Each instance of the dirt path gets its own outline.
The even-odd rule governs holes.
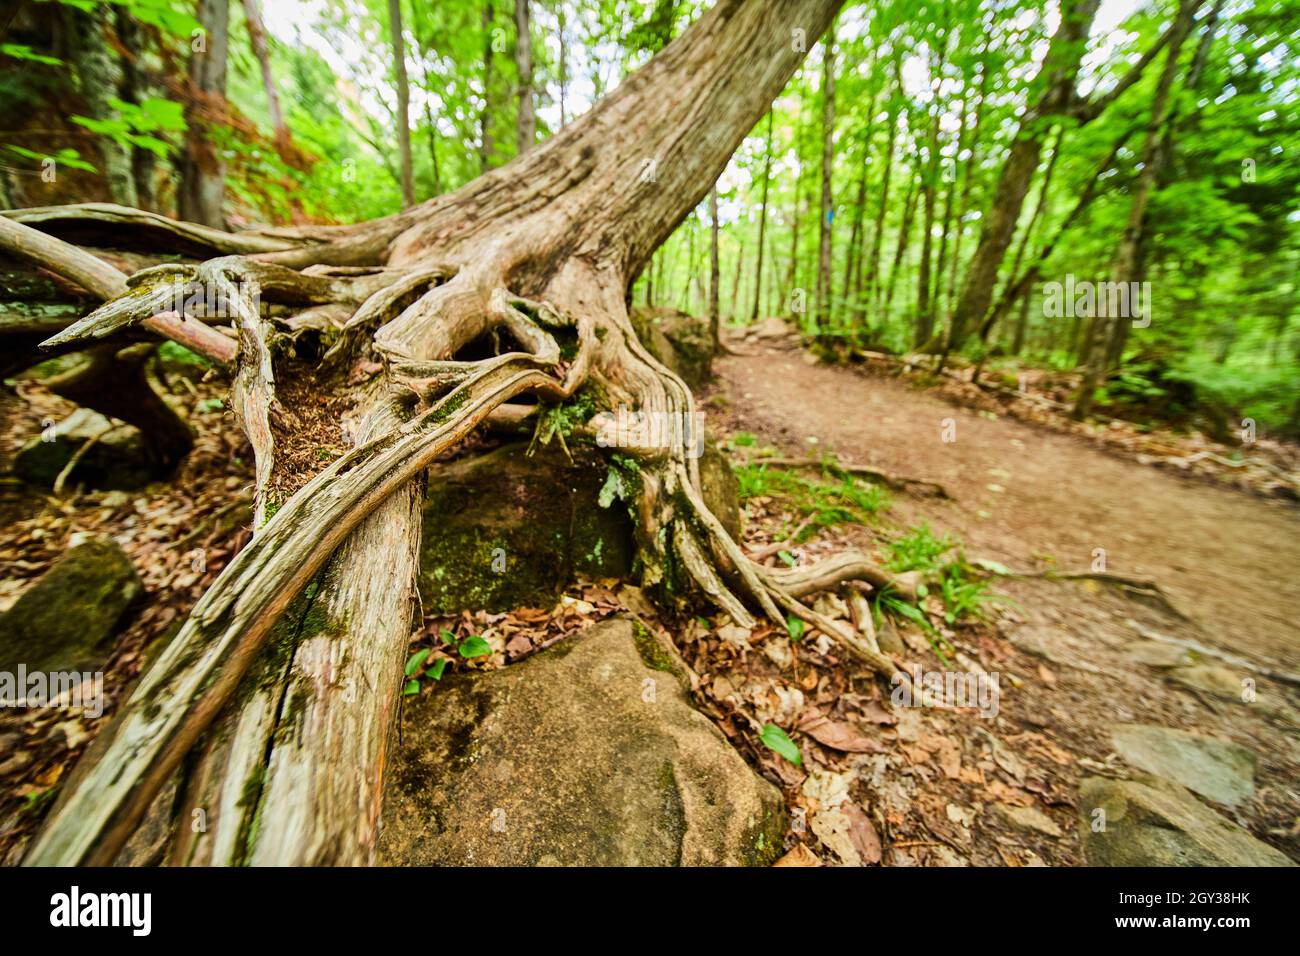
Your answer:
[[[968,555],[994,558],[1016,569],[1042,568],[1047,559],[1059,570],[1088,570],[1096,549],[1105,550],[1106,571],[1156,579],[1179,607],[1198,622],[1205,636],[1224,648],[1263,658],[1293,670],[1300,664],[1300,585],[1300,512],[1293,506],[1189,481],[1112,455],[1077,439],[1006,418],[990,419],[895,382],[843,368],[808,364],[801,352],[746,347],[749,354],[721,358],[716,367],[735,418],[785,438],[786,451],[833,452],[845,460],[942,482],[955,500],[919,502],[900,495],[895,508],[905,520],[927,519],[937,530],[951,530],[965,540]]]

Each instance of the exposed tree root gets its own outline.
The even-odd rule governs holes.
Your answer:
[[[819,37],[839,6],[837,0],[721,1],[648,65],[557,136],[456,192],[384,220],[348,227],[266,231],[234,237],[102,205],[23,213],[46,230],[74,237],[129,221],[137,237],[166,240],[217,257],[190,271],[144,270],[127,284],[69,253],[67,243],[43,244],[44,264],[65,276],[79,267],[107,305],[55,338],[55,344],[157,322],[175,277],[216,283],[233,305],[239,353],[236,403],[258,456],[258,508],[264,518],[124,704],[106,742],[70,782],[25,860],[29,864],[111,863],[170,780],[178,780],[180,813],[205,810],[210,829],[196,836],[182,815],[167,858],[176,863],[365,863],[373,860],[383,770],[409,628],[424,469],[440,455],[525,393],[544,404],[565,402],[584,386],[598,407],[694,422],[692,393],[641,346],[627,317],[625,291],[655,249],[706,192],[735,148],[792,75],[803,53],[789,42],[792,27]],[[698,463],[679,436],[618,449],[638,465],[632,499],[644,585],[703,593],[738,620],[802,618],[882,674],[896,666],[857,630],[825,618],[798,599],[816,583],[872,579],[873,570],[861,557],[791,577],[748,559],[701,499]],[[275,411],[274,339],[281,328],[333,326],[351,308],[327,359],[323,385],[352,400],[356,446],[308,480],[272,513],[265,490],[277,454],[268,428]],[[35,231],[10,220],[0,233],[19,246]],[[262,318],[242,298],[255,289],[272,310]],[[469,360],[495,339],[516,350]],[[236,340],[198,322],[203,330],[234,346]]]

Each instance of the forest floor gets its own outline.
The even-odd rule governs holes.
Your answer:
[[[1088,571],[1103,548],[1106,572],[1155,581],[1171,603],[1092,579],[996,578],[995,589],[1010,601],[989,608],[984,621],[958,625],[949,633],[952,644],[990,672],[1001,672],[1001,707],[995,721],[964,713],[892,709],[894,748],[872,759],[833,760],[824,772],[847,777],[879,823],[896,824],[884,863],[1082,863],[1074,785],[1085,774],[1124,775],[1109,733],[1116,723],[1155,724],[1229,738],[1258,753],[1255,799],[1226,812],[1258,837],[1300,860],[1300,754],[1294,686],[1258,679],[1256,707],[1185,684],[1167,654],[1152,651],[1152,635],[1172,636],[1278,671],[1293,671],[1300,654],[1294,623],[1300,616],[1300,512],[1294,504],[1152,468],[1074,434],[955,404],[872,369],[825,365],[789,341],[734,341],[737,353],[715,361],[716,381],[701,402],[714,432],[747,432],[785,457],[834,455],[839,461],[941,483],[951,499],[897,493],[879,524],[848,535],[848,542],[875,551],[900,529],[922,523],[963,543],[966,559],[990,559],[1017,572]],[[1041,809],[1048,822],[1010,824],[1007,805]],[[919,642],[908,640],[914,662],[937,670],[944,665]],[[1186,658],[1214,666],[1223,660],[1193,653]],[[804,782],[791,804],[810,791]]]
[[[1113,723],[1149,723],[1230,738],[1258,754],[1254,796],[1235,808],[1218,808],[1263,840],[1300,860],[1300,743],[1296,689],[1258,676],[1261,669],[1293,671],[1299,658],[1292,622],[1300,618],[1300,509],[1293,503],[1159,469],[1052,423],[1035,424],[957,404],[869,367],[828,366],[786,341],[736,344],[747,353],[718,359],[716,380],[699,395],[709,428],[741,462],[765,445],[791,456],[839,455],[840,460],[943,483],[952,499],[896,492],[860,522],[831,520],[789,550],[810,560],[850,545],[885,556],[891,541],[922,523],[961,542],[967,559],[988,558],[1018,572],[1089,570],[1100,547],[1112,573],[1156,580],[1184,617],[1146,595],[1092,580],[995,577],[989,583],[1006,601],[986,604],[982,615],[946,623],[933,595],[922,603],[949,653],[945,660],[914,624],[892,617],[880,629],[898,643],[897,658],[930,670],[979,667],[999,676],[998,712],[896,706],[888,683],[845,658],[827,637],[810,631],[797,644],[769,623],[739,629],[723,615],[659,621],[696,674],[696,700],[753,765],[782,786],[792,817],[786,845],[795,861],[897,865],[1078,865],[1083,863],[1076,784],[1086,775],[1124,776],[1109,735]],[[107,712],[96,720],[49,710],[5,711],[0,724],[0,862],[15,863],[73,762],[104,725],[145,662],[246,539],[251,461],[216,381],[182,382],[174,375],[168,389],[196,429],[196,447],[174,479],[134,493],[70,491],[61,497],[41,495],[9,478],[0,485],[0,558],[14,587],[47,570],[76,530],[112,535],[123,546],[144,579],[147,597],[128,617],[106,670]],[[427,619],[414,644],[449,628],[459,635],[482,634],[494,654],[452,666],[480,670],[509,665],[608,615],[629,609],[652,621],[657,615],[634,586],[608,581],[578,583],[553,607]],[[0,465],[49,418],[60,419],[72,408],[32,381],[0,395]],[[1183,663],[1223,664],[1212,654],[1185,654],[1152,634],[1192,641],[1256,663],[1232,672],[1258,677],[1257,700],[1248,707],[1233,688],[1187,686]],[[744,547],[778,561],[777,547],[800,521],[800,509],[781,495],[748,494]],[[803,757],[799,767],[759,743],[745,714],[789,730]],[[858,617],[830,594],[817,603],[833,619]],[[196,546],[207,556],[200,568],[190,560]]]

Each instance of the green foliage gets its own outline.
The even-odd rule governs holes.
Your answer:
[[[792,643],[798,643],[804,635],[806,627],[805,623],[802,619],[791,616],[786,619],[787,630]]]
[[[848,522],[867,524],[875,514],[889,507],[889,496],[880,488],[845,474],[835,475],[828,469],[823,469],[823,480],[807,478],[792,472],[760,464],[746,464],[735,467],[741,499],[748,499],[762,496],[777,497],[787,501],[801,518],[812,518],[798,537],[802,542],[819,530]]]
[[[791,763],[802,767],[802,759],[800,749],[781,728],[774,724],[769,723],[764,725],[760,735],[760,739],[764,745]]]

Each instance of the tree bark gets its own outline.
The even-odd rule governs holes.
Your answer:
[[[284,119],[279,97],[272,71],[266,36],[258,0],[243,0],[243,4],[250,41],[255,57],[259,64],[271,122],[274,130],[277,145],[283,154],[288,148],[291,141],[289,131]]]
[[[203,29],[201,49],[192,49],[189,70],[189,86],[185,116],[187,127],[185,147],[180,166],[180,183],[178,193],[178,211],[181,219],[216,228],[224,228],[223,208],[225,192],[224,165],[207,130],[210,124],[219,122],[225,111],[229,13],[229,0],[199,0],[198,19]]]
[[[549,402],[564,402],[588,381],[597,386],[603,407],[630,405],[655,414],[693,414],[691,392],[639,345],[627,316],[624,293],[661,243],[706,195],[738,145],[788,80],[801,56],[789,43],[792,24],[820,36],[838,9],[838,0],[722,0],[650,62],[561,133],[457,191],[386,219],[356,226],[303,228],[298,247],[259,256],[214,259],[203,266],[214,276],[257,278],[264,298],[349,302],[354,314],[319,371],[323,387],[349,388],[362,420],[355,447],[315,475],[284,475],[258,490],[284,499],[220,576],[120,710],[109,738],[69,785],[25,861],[34,864],[111,862],[187,756],[199,748],[184,776],[172,859],[179,862],[311,864],[373,861],[384,762],[407,643],[419,529],[420,477],[427,465],[514,396],[531,393]],[[658,588],[674,566],[740,624],[755,621],[738,592],[775,623],[797,615],[887,674],[895,667],[841,626],[799,603],[802,573],[777,575],[750,562],[700,499],[697,467],[679,442],[636,452],[642,480],[636,505],[644,585]],[[275,351],[257,345],[270,331],[244,306],[239,313],[241,405],[252,412],[274,382],[257,364]],[[473,363],[455,359],[459,349],[500,325],[522,349]],[[145,290],[107,306],[114,313],[147,311]],[[192,834],[188,810],[206,808],[209,832]],[[383,271],[295,272],[309,266],[367,266]],[[368,380],[363,386],[324,376],[331,366]],[[643,157],[658,158],[655,181],[644,179]],[[577,349],[562,360],[559,338]]]
[[[710,270],[708,311],[711,334],[715,355],[721,348],[719,298],[720,269],[719,256],[719,231],[717,189],[716,182],[710,191],[709,199],[710,219]]]
[[[123,78],[122,65],[109,40],[112,30],[113,10],[108,4],[96,6],[91,12],[69,11],[76,25],[72,33],[73,58],[81,94],[86,103],[89,118],[101,122],[117,119],[119,114],[109,100],[120,97],[119,88]],[[134,207],[138,202],[131,147],[106,134],[95,137],[109,194],[113,202]]]
[[[1183,42],[1191,31],[1200,0],[1182,0],[1170,36],[1164,67],[1153,96],[1141,160],[1141,170],[1133,187],[1128,220],[1117,247],[1111,270],[1111,281],[1126,286],[1137,277],[1139,244],[1149,203],[1158,181],[1166,157],[1164,129],[1169,117],[1171,92],[1179,69],[1178,58]],[[1132,321],[1128,316],[1103,318],[1099,315],[1091,318],[1084,347],[1085,373],[1072,415],[1077,420],[1084,420],[1091,411],[1096,389],[1106,369],[1105,343],[1110,324]],[[1149,316],[1153,304],[1148,301],[1143,304]]]
[[[405,48],[401,10],[401,0],[388,0],[389,24],[393,56],[396,96],[397,100],[396,123],[399,153],[400,173],[400,183],[403,209],[415,205],[415,197],[409,121],[409,86],[405,58]]]
[[[490,168],[494,149],[494,142],[491,127],[492,88],[494,71],[494,55],[492,31],[494,12],[492,0],[486,0],[483,10],[482,21],[483,43],[483,105],[480,117],[480,171],[485,172]]]
[[[754,282],[754,298],[750,322],[757,321],[761,305],[767,212],[771,167],[773,123],[774,111],[769,110],[767,117],[767,127],[764,151],[765,156],[760,206],[760,214]]]
[[[533,82],[533,71],[529,0],[515,0],[516,51],[515,56],[519,82],[519,102],[517,122],[517,152],[521,154],[532,148],[536,139],[536,123]]]
[[[822,86],[822,148],[819,251],[816,294],[818,331],[822,333],[830,331],[832,320],[832,281],[831,276],[833,224],[833,196],[832,183],[835,110],[835,24],[833,20],[824,39]]]
[[[966,280],[952,320],[948,344],[949,349],[960,348],[971,329],[978,327],[988,310],[1000,267],[1011,240],[1031,181],[1038,166],[1045,135],[1044,120],[1068,109],[1074,99],[1076,79],[1086,47],[1086,43],[1100,0],[1072,0],[1062,11],[1060,24],[1052,39],[1039,75],[1046,80],[1046,90],[1022,119],[999,177],[992,206],[981,231],[979,243],[968,267]]]

